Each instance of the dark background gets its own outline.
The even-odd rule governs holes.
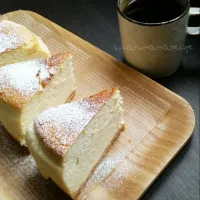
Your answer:
[[[176,158],[172,162],[156,181],[145,194],[142,198],[142,200],[195,200],[200,199],[199,194],[199,122],[200,86],[200,36],[188,36],[187,39],[186,45],[192,45],[193,50],[184,54],[182,67],[173,75],[167,78],[155,81],[157,81],[166,87],[185,98],[192,106],[195,112],[196,120],[196,124],[193,136],[192,138]],[[10,11],[21,9],[31,10],[36,12],[53,21],[108,53],[117,58],[123,61],[122,51],[116,51],[113,45],[120,46],[120,39],[118,27],[117,13],[116,8],[117,0],[70,0],[60,1],[58,0],[40,1],[3,0],[0,5],[0,15]],[[196,26],[200,24],[200,16],[190,20],[190,25]],[[190,3],[194,6],[200,6],[200,0],[194,0]]]

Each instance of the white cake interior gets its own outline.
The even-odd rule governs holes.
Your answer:
[[[14,49],[16,50],[6,52],[0,54],[0,67],[3,66],[14,63],[30,60],[41,58],[48,58],[50,55],[50,53],[47,47],[44,43],[39,37],[35,36],[36,41],[31,41],[28,43],[23,44],[21,47]]]
[[[36,134],[34,129],[33,124],[30,125],[26,136],[26,141],[29,149],[35,160],[42,175],[46,178],[50,178],[60,187],[71,196],[74,198],[80,190],[84,185],[102,157],[105,153],[109,146],[115,139],[122,128],[124,123],[122,117],[122,112],[121,105],[122,101],[118,89],[117,92],[113,95],[111,99],[107,101],[103,107],[89,123],[81,133],[68,151],[66,155],[63,160],[58,159],[55,155],[48,151]]]
[[[32,32],[24,26],[11,21],[6,20],[2,20],[1,22],[0,20],[0,67],[6,65],[24,61],[35,59],[43,58],[47,58],[51,55],[47,47],[43,42],[40,37],[37,36]]]
[[[24,137],[27,127],[38,114],[48,108],[54,106],[67,102],[68,97],[75,91],[73,69],[72,65],[71,58],[69,58],[59,67],[59,71],[55,74],[51,80],[41,93],[36,93],[30,101],[22,108],[16,108],[6,103],[0,98],[0,119],[6,129],[15,139],[21,143],[21,145],[25,145],[25,141]]]

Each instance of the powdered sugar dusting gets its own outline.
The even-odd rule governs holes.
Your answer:
[[[64,156],[72,144],[83,130],[88,123],[104,104],[113,94],[113,89],[111,89],[100,93],[85,99],[79,101],[58,106],[58,107],[49,109],[40,114],[34,121],[35,128],[36,132],[42,140],[46,147],[50,149],[57,155],[61,157],[65,157]]]
[[[20,25],[19,25],[15,23],[4,20],[0,22],[0,53],[14,49],[20,46],[25,42],[23,41],[22,41],[18,32],[17,29]],[[12,28],[11,26],[12,23]]]
[[[131,152],[133,148],[131,144],[130,144],[126,146],[126,148],[119,152],[117,152],[113,155],[111,156],[108,154],[102,161],[98,166],[90,178],[86,185],[77,199],[81,199],[86,195],[88,191],[92,190],[96,185],[104,180],[112,171],[124,158],[126,156]],[[124,170],[126,171],[125,167]],[[117,183],[118,182],[114,183],[117,184]]]
[[[118,152],[112,157],[108,157],[103,160],[97,168],[91,178],[88,183],[88,187],[90,184],[90,187],[93,183],[100,182],[101,182],[103,178],[108,176],[108,175],[116,166],[126,155],[128,155],[132,149],[132,145],[127,145],[127,147],[123,150],[119,152]]]
[[[38,59],[40,60],[35,60],[12,64],[0,68],[0,97],[5,101],[17,107],[19,107],[30,100],[33,95],[38,91],[40,91],[43,89],[42,84],[51,78],[51,74],[49,72],[49,67],[46,63],[44,59]],[[57,68],[56,66],[52,68]]]

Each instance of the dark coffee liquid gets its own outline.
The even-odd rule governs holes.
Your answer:
[[[166,22],[170,20],[174,19],[181,15],[184,11],[184,7],[178,2],[175,0],[137,0],[127,6],[123,11],[124,14],[129,18],[140,22],[149,23],[155,23]]]

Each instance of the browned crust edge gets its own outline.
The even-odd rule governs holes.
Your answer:
[[[69,96],[66,101],[66,103],[70,102],[74,97],[76,92],[76,90],[73,90],[71,94]]]
[[[69,195],[74,199],[76,200],[80,194],[82,190],[87,183],[90,178],[96,169],[97,167],[101,162],[108,152],[111,147],[114,143],[117,138],[118,138],[121,133],[125,128],[125,124],[121,124],[121,127],[120,127],[115,135],[115,136],[112,140],[108,146],[105,150],[102,156],[93,168],[90,173],[88,177],[84,183],[82,184],[80,188],[77,192],[78,193],[72,194],[73,195],[67,194]]]

